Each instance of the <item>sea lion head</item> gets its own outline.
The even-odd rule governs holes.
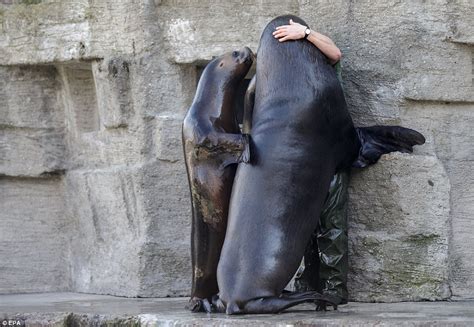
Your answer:
[[[210,73],[215,76],[219,76],[224,79],[228,83],[239,83],[245,76],[249,70],[253,63],[255,56],[249,47],[244,47],[244,48],[230,52],[228,52],[220,56],[215,58],[207,65],[204,73]]]

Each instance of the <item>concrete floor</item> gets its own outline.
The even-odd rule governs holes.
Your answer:
[[[10,319],[10,324],[14,321],[26,322],[27,326],[93,326],[108,325],[151,326],[222,326],[292,326],[296,325],[339,326],[453,326],[474,326],[474,301],[399,303],[384,304],[378,303],[351,303],[340,307],[337,311],[315,312],[313,305],[300,305],[284,313],[273,315],[254,315],[228,316],[221,314],[192,314],[183,309],[188,299],[182,298],[125,298],[100,295],[73,293],[43,293],[39,294],[26,294],[0,295],[0,319]],[[0,326],[9,325],[4,321],[0,321]]]

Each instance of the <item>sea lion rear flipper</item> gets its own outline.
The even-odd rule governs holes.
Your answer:
[[[425,139],[423,135],[414,130],[397,126],[374,126],[370,127],[355,128],[357,132],[361,145],[357,159],[352,165],[353,167],[362,168],[377,162],[382,155],[392,152],[398,151],[406,153],[412,153],[414,145],[420,145],[425,143]]]
[[[211,313],[212,311],[212,303],[207,299],[206,298],[202,299],[194,297],[189,300],[189,302],[185,308],[190,311],[193,312],[202,312]]]
[[[332,298],[314,291],[308,292],[293,292],[290,294],[282,294],[279,296],[272,296],[252,299],[238,306],[234,303],[227,303],[226,314],[261,314],[278,313],[288,308],[304,303],[314,303],[319,306],[323,303],[336,307],[338,305],[332,301]]]

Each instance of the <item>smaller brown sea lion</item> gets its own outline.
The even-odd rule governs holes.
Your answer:
[[[234,100],[239,86],[252,65],[254,56],[250,49],[246,47],[240,50],[227,53],[211,61],[202,73],[193,102],[183,122],[182,135],[183,146],[192,202],[192,232],[191,249],[193,274],[191,299],[189,307],[190,311],[211,311],[210,301],[212,296],[218,293],[216,271],[226,231],[229,202],[237,163],[249,161],[248,139],[240,133],[234,110]]]

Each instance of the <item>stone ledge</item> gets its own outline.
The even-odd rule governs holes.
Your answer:
[[[340,307],[338,311],[315,312],[313,305],[302,305],[284,313],[275,315],[256,315],[226,316],[222,314],[191,314],[184,309],[187,299],[183,298],[129,298],[77,293],[37,293],[26,294],[0,295],[0,319],[11,319],[24,320],[27,326],[100,326],[105,325],[146,326],[247,326],[251,325],[266,326],[292,326],[296,325],[341,326],[426,326],[434,325],[469,326],[474,325],[474,300],[454,302],[422,302],[384,303],[359,303],[353,302]]]

